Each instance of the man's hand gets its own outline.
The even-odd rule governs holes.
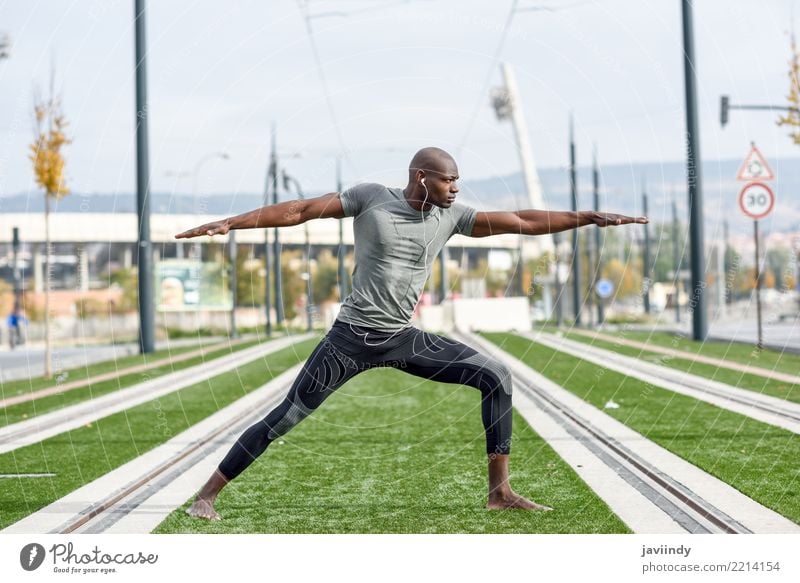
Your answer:
[[[590,220],[588,224],[594,224],[600,227],[614,226],[628,224],[647,224],[649,221],[647,217],[633,217],[617,214],[587,211],[586,213]]]
[[[227,218],[223,220],[217,221],[205,224],[183,232],[174,236],[177,239],[191,238],[206,235],[211,236],[219,234],[223,235],[228,233],[230,229],[230,224]]]

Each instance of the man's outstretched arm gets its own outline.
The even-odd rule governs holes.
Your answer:
[[[633,217],[617,214],[589,211],[556,211],[534,210],[478,212],[471,234],[472,237],[484,237],[493,235],[504,234],[540,235],[560,232],[592,224],[602,227],[636,223],[643,224],[648,222],[647,217]]]
[[[330,193],[319,197],[309,199],[289,201],[263,207],[243,214],[202,225],[183,232],[174,237],[178,239],[208,235],[225,234],[234,229],[264,228],[290,226],[301,224],[312,219],[333,218],[339,219],[344,218],[344,211],[338,193]]]

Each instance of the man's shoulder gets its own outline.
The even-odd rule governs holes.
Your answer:
[[[379,194],[384,192],[388,190],[388,187],[382,184],[378,183],[369,182],[365,182],[354,185],[347,190],[356,192],[360,194]]]
[[[372,208],[377,204],[383,204],[390,200],[396,198],[395,194],[387,187],[383,184],[366,182],[355,185],[343,192],[340,196],[345,212],[345,216],[356,216],[367,210]]]

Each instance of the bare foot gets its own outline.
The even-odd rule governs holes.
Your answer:
[[[519,495],[512,491],[508,493],[491,495],[487,503],[486,508],[490,510],[513,509],[521,509],[535,511],[541,511],[545,512],[554,510],[553,508],[538,504]]]
[[[220,516],[215,510],[212,501],[197,497],[191,507],[186,510],[187,515],[197,518],[200,518],[212,521],[222,520]]]

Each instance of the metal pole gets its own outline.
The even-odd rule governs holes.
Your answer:
[[[563,326],[563,315],[562,294],[563,290],[560,275],[559,246],[561,241],[561,237],[560,233],[553,233],[555,264],[554,276],[555,282],[555,290],[556,296],[555,300],[556,322],[558,327]]]
[[[306,304],[307,316],[307,330],[310,332],[313,328],[313,290],[311,268],[311,249],[308,223],[304,223],[305,237],[305,259],[307,278],[307,300]]]
[[[270,284],[271,258],[271,251],[269,241],[269,229],[265,227],[264,232],[265,280],[265,304],[266,326],[266,333],[267,337],[271,337],[272,333],[271,306],[271,288]],[[263,202],[264,206],[269,206],[269,192],[273,170],[273,158],[271,157],[266,177]]]
[[[572,231],[572,254],[573,288],[574,320],[574,326],[580,326],[581,322],[580,262],[579,241],[579,233],[577,228]],[[574,127],[572,115],[570,115],[569,133],[570,139],[569,153],[570,157],[570,166],[569,170],[572,210],[577,213],[578,209],[578,200],[576,170],[576,158],[574,136]]]
[[[682,0],[682,11],[686,113],[687,167],[690,242],[691,248],[691,305],[693,320],[693,339],[699,341],[705,339],[708,331],[705,286],[703,215],[701,160],[699,145],[699,131],[696,101],[696,72],[694,52],[692,0]]]
[[[136,127],[137,149],[137,211],[138,227],[137,248],[139,308],[139,347],[142,354],[155,351],[154,326],[155,315],[154,310],[153,256],[150,235],[149,165],[147,120],[148,114],[146,75],[145,12],[145,0],[135,0],[135,54],[136,76]]]
[[[677,214],[677,208],[674,199],[671,204],[672,208],[672,244],[673,250],[674,284],[675,322],[680,324],[680,288],[681,278],[680,274],[681,268],[681,262],[679,250],[679,226]]]
[[[275,307],[276,313],[275,320],[277,326],[283,325],[284,315],[282,291],[281,256],[281,246],[279,236],[279,229],[276,227],[273,232],[274,234],[273,244],[274,274],[274,283]],[[272,125],[272,159],[271,163],[272,177],[272,204],[278,204],[278,158],[276,142],[276,126],[274,122]]]
[[[236,322],[237,290],[238,281],[237,266],[237,260],[238,252],[236,240],[236,231],[232,230],[229,233],[229,251],[230,277],[229,279],[232,297],[232,305],[230,315],[230,338],[237,338],[238,334]]]
[[[725,318],[727,305],[726,302],[726,275],[724,262],[725,248],[725,240],[717,241],[716,250],[716,291],[718,308],[717,313],[717,318]]]
[[[337,253],[338,265],[338,276],[337,274],[339,293],[339,301],[342,303],[347,295],[347,283],[345,267],[345,249],[343,231],[343,221],[339,220],[338,229],[339,240]],[[341,157],[337,155],[336,162],[336,176],[337,192],[342,193],[341,161]]]
[[[594,210],[599,213],[600,207],[599,182],[599,170],[597,160],[596,147],[593,152],[593,196]],[[601,230],[595,227],[594,240],[595,238],[596,268],[596,276],[595,280],[602,277],[602,270],[603,264],[602,260],[601,237]],[[603,323],[604,319],[604,299],[597,296],[597,321],[598,325]]]
[[[732,302],[732,285],[733,281],[732,267],[728,254],[729,226],[726,218],[723,223],[724,237],[724,261],[725,283],[725,303],[729,306]]]
[[[18,255],[20,246],[19,231],[19,227],[12,227],[12,266],[13,288],[14,299],[13,312],[18,313],[21,308],[21,276],[18,264]]]
[[[754,220],[755,262],[755,275],[756,285],[755,289],[756,297],[757,319],[758,334],[757,347],[762,350],[763,347],[762,314],[760,297],[761,283],[760,257],[759,240],[759,220]]]
[[[645,313],[649,315],[651,313],[650,296],[651,278],[652,272],[650,256],[650,243],[649,224],[644,224],[644,243],[643,272],[644,276],[643,281],[643,301]],[[648,216],[648,197],[646,192],[643,192],[643,216]]]

